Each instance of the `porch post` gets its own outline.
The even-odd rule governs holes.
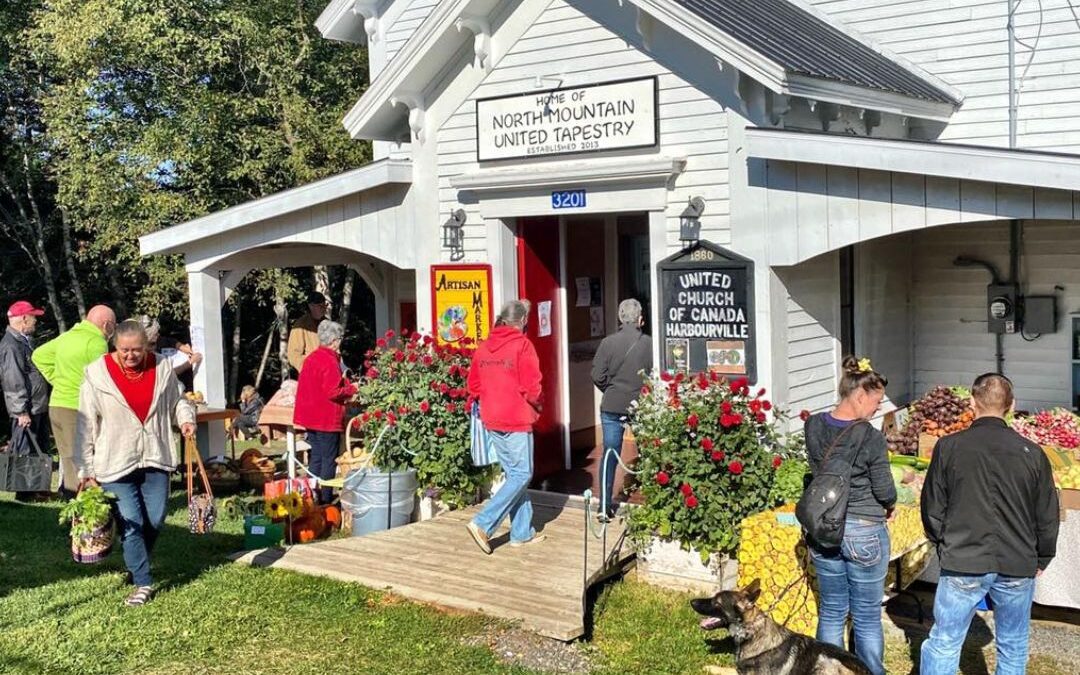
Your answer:
[[[203,361],[194,374],[194,389],[203,392],[208,408],[226,408],[226,395],[224,345],[222,327],[222,307],[224,300],[224,291],[217,270],[188,271],[192,347],[203,354]],[[210,424],[199,424],[198,441],[200,453],[205,456],[223,454],[225,450],[225,436],[223,423],[217,422]]]

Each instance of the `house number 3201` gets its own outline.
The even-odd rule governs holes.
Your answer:
[[[579,190],[574,190],[558,191],[552,192],[552,209],[582,208],[586,206],[586,192],[583,188]]]

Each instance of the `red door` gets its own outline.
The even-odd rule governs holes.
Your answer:
[[[536,349],[543,378],[543,409],[534,430],[535,443],[534,480],[538,481],[565,469],[563,404],[561,338],[563,329],[559,296],[561,287],[560,270],[560,235],[558,218],[554,217],[519,218],[517,235],[518,285],[521,298],[529,300],[532,306],[526,333]],[[549,311],[544,310],[544,303],[549,303]],[[542,319],[546,319],[546,325],[541,325]]]

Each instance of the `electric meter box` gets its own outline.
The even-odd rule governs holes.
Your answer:
[[[1048,295],[1046,296],[1024,296],[1022,321],[1024,330],[1028,334],[1051,334],[1057,331],[1057,317],[1056,296]]]
[[[1020,329],[1018,303],[1019,290],[1017,284],[990,284],[987,289],[987,306],[988,332],[995,334],[1010,334],[1015,333]]]

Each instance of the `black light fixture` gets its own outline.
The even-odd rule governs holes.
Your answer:
[[[700,219],[703,214],[705,207],[705,201],[700,197],[693,197],[689,199],[687,207],[680,216],[680,240],[687,248],[697,242],[700,238]]]
[[[457,261],[464,258],[464,232],[463,228],[466,221],[466,214],[464,210],[460,208],[451,212],[450,218],[443,225],[443,247],[450,251],[450,257],[452,261]]]

